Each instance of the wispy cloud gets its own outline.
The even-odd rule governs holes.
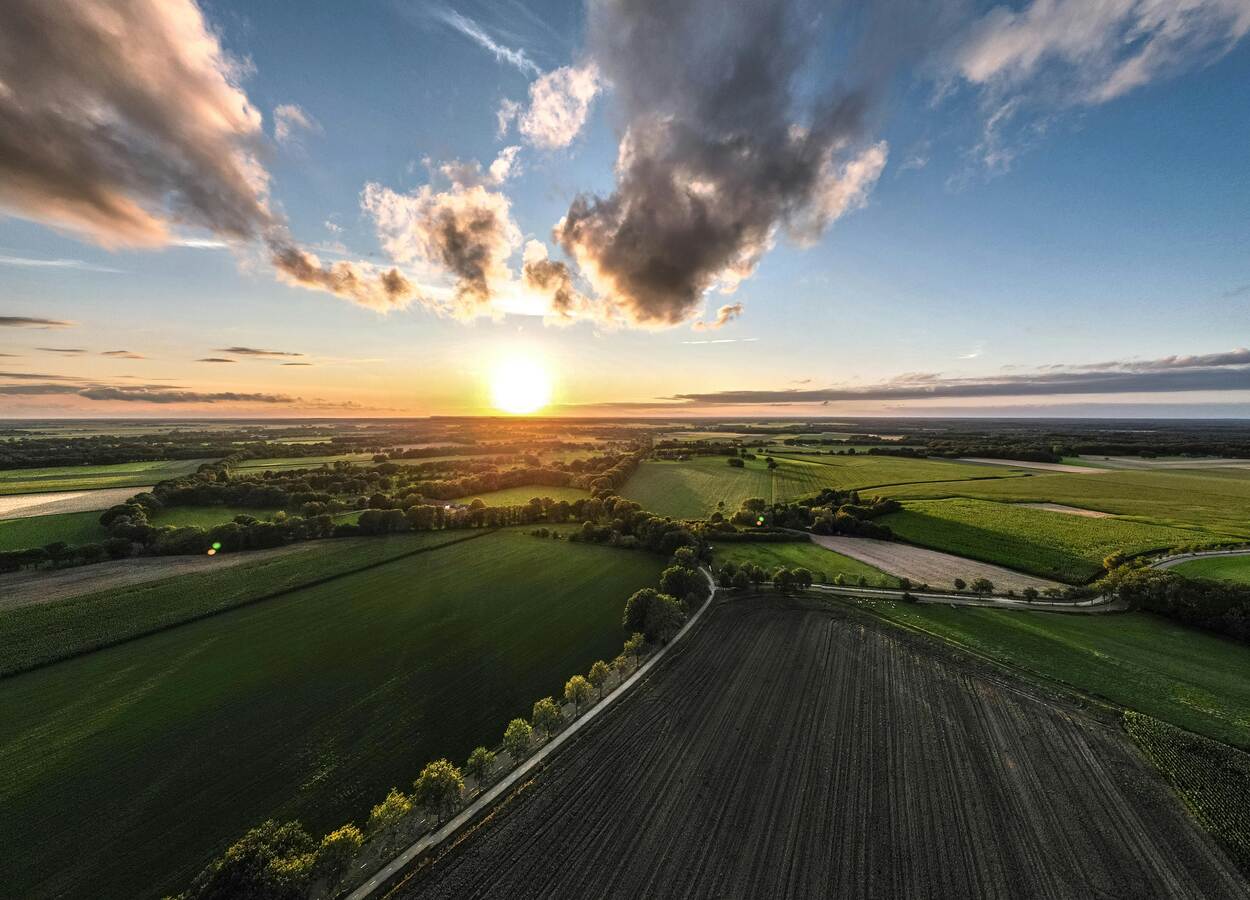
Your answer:
[[[302,367],[313,366],[313,363],[309,362],[284,362],[280,365],[289,367],[291,366]]]
[[[131,351],[123,350],[114,350],[110,351],[102,351],[101,355],[109,357],[121,359],[138,360],[147,359],[142,355]]]
[[[681,341],[682,344],[689,345],[708,345],[737,343],[756,342],[760,340],[759,338],[742,338],[740,339],[719,339],[689,340]]]
[[[18,316],[0,316],[0,327],[31,328],[41,329],[74,327],[77,323],[71,321],[51,319],[38,317]]]
[[[709,322],[703,321],[696,321],[692,326],[693,330],[699,331],[719,329],[741,316],[744,308],[741,302],[719,307],[715,319]]]
[[[1139,361],[1115,361],[1083,365],[1054,366],[1031,373],[970,378],[952,378],[933,373],[909,373],[872,385],[803,389],[756,389],[682,393],[660,399],[697,406],[823,404],[834,402],[923,400],[942,398],[961,398],[1190,392],[1250,391],[1250,350],[1240,349],[1225,353],[1171,357]]]
[[[86,262],[78,259],[58,258],[53,259],[21,257],[5,255],[0,255],[0,265],[22,268],[43,269],[72,270],[99,273],[110,273],[121,274],[123,270],[111,267]]]
[[[509,64],[527,75],[538,76],[543,72],[524,50],[503,45],[488,34],[478,22],[454,10],[435,5],[429,12],[434,18],[458,32],[492,54],[499,62]]]
[[[233,346],[235,347],[219,348],[220,352],[260,358],[274,358],[303,357],[305,354],[299,352],[283,351],[279,350],[255,348],[243,346]]]
[[[45,347],[38,347],[34,349],[44,352],[66,355],[82,355],[89,352],[83,348],[67,348]]]
[[[298,144],[301,133],[320,134],[323,129],[319,122],[301,107],[295,104],[282,104],[274,108],[273,115],[273,137],[278,144],[287,145]]]
[[[962,360],[969,360],[979,358],[984,352],[984,343],[978,343],[967,353],[958,355],[956,358]]]
[[[229,358],[217,357],[208,357],[197,359],[196,362],[205,363],[234,363],[237,361]]]

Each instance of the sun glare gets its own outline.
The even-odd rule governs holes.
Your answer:
[[[510,357],[498,364],[494,370],[491,383],[492,401],[494,407],[509,414],[518,415],[533,413],[547,405],[551,401],[552,383],[548,371],[536,360],[526,357]]]

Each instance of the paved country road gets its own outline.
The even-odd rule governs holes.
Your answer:
[[[1234,557],[1250,555],[1250,547],[1240,549],[1205,551],[1177,554],[1164,557],[1150,564],[1150,568],[1161,569],[1168,569],[1186,562],[1201,559],[1216,557]]]

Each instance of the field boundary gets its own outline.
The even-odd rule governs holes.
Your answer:
[[[417,548],[383,560],[376,561],[268,593],[217,609],[201,612],[184,619],[117,638],[82,647],[73,653],[0,673],[0,681],[12,677],[51,666],[101,650],[123,645],[132,641],[157,634],[283,596],[297,591],[319,586],[404,559],[496,533],[497,529],[482,529],[472,534],[434,545]],[[55,602],[79,602],[83,597],[74,597]],[[145,584],[149,585],[159,583],[154,581]]]
[[[436,830],[421,837],[374,874],[370,879],[348,894],[346,900],[364,900],[379,890],[390,885],[413,861],[441,844],[497,802],[519,781],[576,735],[591,721],[625,695],[667,655],[670,649],[680,643],[712,605],[719,589],[707,569],[701,569],[711,589],[705,602],[668,643],[653,654],[629,677],[579,718],[478,797],[464,809]]]
[[[1250,555],[1250,548],[1241,548],[1238,549],[1199,551],[1168,555],[1160,558],[1149,564],[1149,568],[1163,570],[1169,569],[1185,562],[1207,558],[1236,557]]]

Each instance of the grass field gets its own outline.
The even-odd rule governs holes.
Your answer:
[[[467,495],[452,502],[469,504],[475,499],[480,499],[489,506],[525,505],[534,497],[573,501],[589,497],[589,492],[580,488],[537,485],[530,485],[476,494]]]
[[[1212,544],[1228,539],[1197,530],[1184,529],[1115,518],[1091,518],[1009,504],[957,498],[931,501],[907,501],[905,510],[881,518],[898,536],[912,543],[1070,583],[1085,583],[1102,574],[1102,560],[1117,550],[1131,555],[1188,544]]]
[[[1200,578],[1232,582],[1240,584],[1250,584],[1250,556],[1240,556],[1238,557],[1213,557],[1188,561],[1172,567],[1171,571],[1189,578]]]
[[[732,542],[715,544],[715,559],[717,566],[729,561],[739,565],[750,562],[770,572],[779,567],[805,567],[813,572],[816,582],[832,582],[839,573],[855,580],[863,576],[871,586],[894,587],[898,585],[898,580],[874,567],[806,541],[777,543],[758,542]]]
[[[61,541],[71,545],[83,544],[101,541],[108,537],[107,531],[99,523],[100,511],[85,511],[0,520],[0,551],[6,551],[42,547],[52,542]]]
[[[232,521],[237,515],[247,515],[262,520],[271,518],[279,510],[268,508],[251,508],[220,506],[178,506],[164,508],[151,517],[152,524],[160,526],[197,526],[207,529],[217,525]]]
[[[1250,646],[1198,631],[1146,613],[1128,613],[1093,616],[865,601],[863,605],[886,619],[913,626],[1005,664],[1017,667],[1186,729],[1244,749],[1250,749]]]
[[[191,460],[149,461],[109,465],[11,469],[0,471],[0,495],[151,485],[157,482],[193,473],[200,465],[211,460],[195,459]]]
[[[1097,510],[1157,524],[1200,528],[1238,538],[1250,537],[1250,518],[1245,513],[1250,507],[1250,472],[1239,470],[1210,470],[1206,471],[1113,471],[1095,475],[1065,474],[1036,474],[1022,478],[919,484],[895,487],[885,493],[898,499],[917,499],[957,497],[1015,502],[1050,502]]]
[[[645,461],[623,488],[622,495],[639,502],[650,511],[679,518],[704,517],[717,509],[717,501],[724,501],[727,513],[736,510],[744,499],[756,496],[776,503],[812,494],[823,488],[860,489],[892,496],[886,485],[959,478],[1016,477],[1014,470],[1004,468],[1000,476],[987,476],[985,467],[940,461],[916,460],[877,456],[831,457],[800,456],[786,457],[777,454],[778,467],[770,473],[763,459],[748,460],[742,470],[728,466],[725,457],[698,457],[683,462]]]
[[[622,602],[633,590],[654,582],[663,561],[655,556],[603,547],[538,540],[516,531],[495,533],[199,621],[0,681],[0,845],[0,881],[11,896],[157,897],[176,890],[213,854],[265,817],[299,817],[316,833],[364,816],[392,785],[408,788],[424,762],[442,755],[461,761],[476,744],[496,742],[509,718],[528,714],[534,699],[558,691],[569,676],[620,650]],[[190,599],[194,592],[177,580],[167,589]]]

